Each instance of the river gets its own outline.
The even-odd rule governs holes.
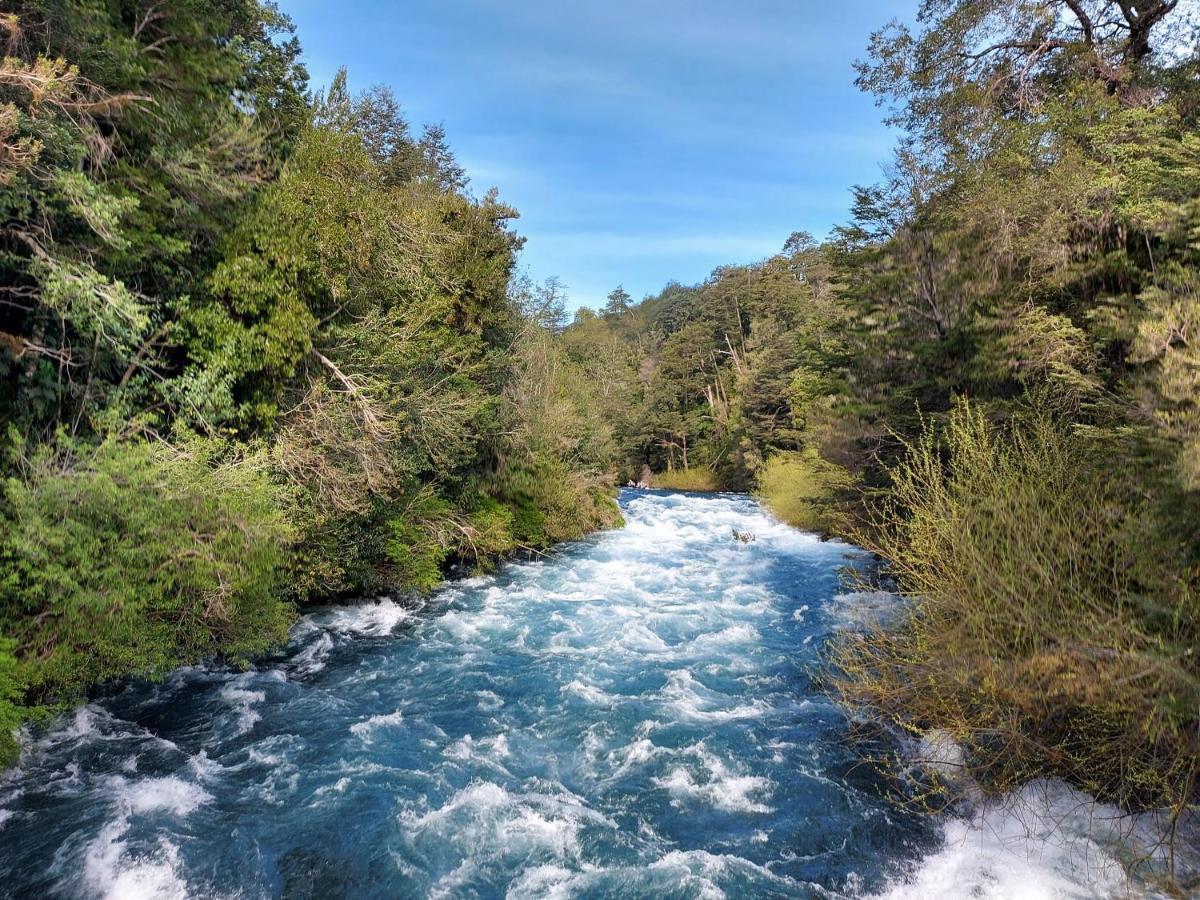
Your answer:
[[[846,714],[819,693],[810,676],[828,637],[874,611],[888,598],[845,592],[844,568],[863,564],[854,548],[801,533],[773,521],[751,498],[628,491],[621,496],[628,527],[572,544],[544,559],[510,564],[495,575],[454,583],[419,605],[383,601],[316,612],[298,622],[287,650],[245,672],[216,667],[183,668],[158,684],[132,683],[27,739],[21,767],[0,778],[0,894],[9,897],[204,898],[557,897],[1123,897],[1130,886],[1110,855],[1091,836],[1043,834],[1007,807],[968,820],[937,821],[899,808],[847,738]],[[1073,799],[1058,790],[1046,808]]]

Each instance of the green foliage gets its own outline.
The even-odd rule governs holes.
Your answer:
[[[93,451],[64,444],[57,453],[41,448],[4,484],[5,514],[0,546],[0,631],[18,641],[16,679],[28,701],[39,704],[72,701],[90,684],[134,673],[151,675],[218,653],[244,659],[281,641],[292,618],[291,606],[281,601],[281,578],[291,533],[259,459],[208,459],[213,450],[200,444],[189,451],[173,451],[146,443],[105,443]]]
[[[659,489],[703,492],[719,491],[721,488],[716,476],[711,470],[702,467],[684,470],[680,469],[654,474],[651,485]]]
[[[713,489],[747,489],[753,485],[756,469],[775,451],[796,451],[806,446],[810,410],[820,406],[836,389],[835,363],[845,351],[837,332],[841,318],[825,252],[803,234],[796,234],[781,254],[757,265],[718,269],[707,283],[690,289],[674,284],[636,306],[612,302],[600,317],[583,311],[563,335],[569,355],[593,375],[606,399],[615,393],[622,401],[607,406],[619,452],[619,475],[638,481],[646,468],[674,484]]]
[[[513,540],[523,548],[543,548],[560,541],[578,539],[588,532],[617,525],[621,519],[613,497],[609,471],[615,451],[612,423],[605,411],[619,401],[614,384],[591,380],[589,367],[578,362],[552,332],[536,325],[538,317],[529,311],[544,309],[555,300],[556,285],[552,283],[539,289],[519,284],[515,304],[525,312],[527,323],[517,337],[513,376],[506,388],[503,414],[510,437],[502,452],[502,462],[491,479],[493,494],[511,509]]]
[[[403,583],[425,593],[441,582],[443,567],[456,541],[452,506],[431,492],[424,492],[410,501],[390,523],[390,536],[387,546],[388,559],[395,568],[396,577]]]
[[[591,532],[621,525],[621,517],[610,486],[600,479],[572,470],[562,461],[545,460],[537,465],[512,467],[504,475],[504,480],[498,491],[500,499],[511,509],[513,539],[517,546],[526,549],[545,549],[556,543],[579,539]]]
[[[937,436],[930,427],[893,469],[893,491],[876,509],[875,526],[856,535],[866,547],[886,557],[912,602],[900,626],[849,638],[839,649],[840,689],[847,699],[882,711],[906,729],[942,728],[968,748],[971,771],[992,789],[1004,790],[1051,770],[1096,795],[1130,807],[1179,806],[1190,801],[1199,759],[1200,664],[1193,651],[1200,636],[1200,606],[1194,584],[1179,578],[1186,551],[1133,481],[1115,475],[1106,464],[1112,444],[1098,445],[1042,412],[1029,412],[1004,428],[990,424],[979,409],[962,402]]]
[[[148,12],[99,1],[25,0],[10,6],[8,49],[0,85],[0,138],[3,142],[0,207],[8,224],[0,244],[0,369],[6,385],[0,392],[0,417],[47,441],[61,425],[77,435],[161,426],[177,395],[166,387],[182,362],[170,343],[178,308],[186,305],[215,263],[215,247],[258,185],[274,175],[304,120],[304,76],[295,42],[283,39],[290,25],[274,8],[252,0],[223,0],[218,4],[168,0]]]
[[[856,539],[885,557],[911,601],[911,612],[897,627],[848,640],[839,657],[839,686],[845,697],[914,732],[941,728],[965,745],[973,772],[986,787],[1002,791],[1031,776],[1055,774],[1131,808],[1168,804],[1178,811],[1197,800],[1197,611],[1196,372],[1188,330],[1196,311],[1196,187],[1200,174],[1195,132],[1194,43],[1171,39],[1194,25],[1182,5],[1154,2],[1139,4],[955,0],[923,3],[916,33],[895,25],[875,34],[859,82],[886,103],[905,133],[888,183],[858,190],[854,222],[837,232],[830,256],[845,307],[847,357],[835,396],[808,431],[821,455],[858,473],[867,492],[847,509]]]
[[[805,453],[781,453],[771,456],[758,471],[757,493],[776,516],[794,527],[823,534],[841,531],[845,524],[844,514],[838,505],[852,489],[853,481],[847,472],[810,451]]]
[[[17,661],[15,655],[16,643],[13,639],[0,639],[0,767],[8,767],[16,763],[19,753],[19,745],[16,739],[16,732],[24,719],[24,711],[22,707],[23,695],[19,678]]]
[[[1194,336],[1200,317],[1200,202],[1193,200],[1181,206],[1176,216],[1170,218],[1167,232],[1161,236],[1151,283],[1138,295],[1134,314],[1124,324],[1124,336],[1128,342],[1130,362],[1137,367],[1129,376],[1137,388],[1140,406],[1152,416],[1157,430],[1173,447],[1175,476],[1181,488],[1193,495],[1200,490],[1200,349]],[[1200,164],[1194,168],[1200,178]]]

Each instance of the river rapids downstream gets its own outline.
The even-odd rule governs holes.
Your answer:
[[[848,739],[845,713],[819,693],[810,676],[830,635],[878,612],[887,595],[845,593],[844,569],[864,563],[854,548],[801,533],[772,520],[751,498],[626,491],[621,498],[628,526],[572,545],[545,559],[508,565],[495,575],[451,584],[417,608],[387,600],[309,614],[297,625],[287,650],[246,672],[214,667],[184,668],[158,684],[132,683],[26,739],[20,768],[0,777],[0,896],[19,898],[731,897],[1123,897],[1134,891],[1102,838],[1067,822],[1075,800],[1066,788],[1042,785],[1030,816],[1007,804],[964,819],[935,820],[897,807]]]

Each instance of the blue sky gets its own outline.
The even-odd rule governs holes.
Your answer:
[[[339,66],[347,65],[353,91],[381,82],[392,87],[412,123],[441,122],[478,195],[493,186],[522,213],[516,227],[528,239],[521,263],[536,280],[556,275],[567,285],[573,305],[602,306],[606,293],[620,282],[637,300],[673,279],[694,284],[719,265],[758,260],[778,251],[790,233],[803,228],[820,237],[847,217],[851,185],[876,181],[893,142],[872,99],[854,88],[852,62],[863,53],[870,32],[894,17],[910,19],[917,0],[721,0],[340,0],[282,0],[281,7],[294,18],[315,86],[327,83]]]

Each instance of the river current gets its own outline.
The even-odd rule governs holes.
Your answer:
[[[848,739],[846,714],[822,695],[811,678],[828,637],[877,613],[889,597],[846,592],[844,570],[864,562],[854,548],[801,533],[776,522],[750,498],[627,491],[621,496],[628,527],[572,544],[543,559],[506,565],[497,575],[453,583],[419,605],[385,600],[313,613],[297,624],[287,650],[247,671],[201,667],[181,669],[159,684],[131,683],[26,740],[20,768],[0,777],[0,896],[106,898],[645,897],[649,898],[902,897],[1064,898],[1126,895],[1130,887],[1110,855],[1091,836],[1052,833],[1007,808],[940,822],[899,808]],[[1048,788],[1046,812],[1073,798]]]

